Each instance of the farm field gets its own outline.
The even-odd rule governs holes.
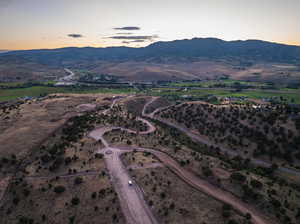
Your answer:
[[[218,89],[217,88],[211,89],[189,89],[185,91],[169,87],[171,88],[156,88],[152,89],[152,94],[158,96],[175,96],[179,97],[186,96],[193,96],[202,97],[210,95],[212,96],[231,97],[246,97],[250,98],[259,99],[275,97],[281,97],[286,98],[288,102],[293,103],[300,103],[300,91],[291,90],[291,92],[288,91],[282,92],[274,90],[274,91],[270,90],[266,91],[262,90],[243,90],[238,92],[230,91],[232,90]]]
[[[110,93],[114,94],[125,93],[134,93],[134,89],[120,88],[97,88],[99,89],[92,88],[60,87],[35,86],[27,88],[0,89],[0,101],[5,101],[12,100],[23,97],[37,97],[55,93],[76,93],[80,94],[97,93]]]

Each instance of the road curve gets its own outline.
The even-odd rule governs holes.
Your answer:
[[[129,180],[133,181],[132,180],[126,168],[123,164],[120,158],[120,155],[127,151],[117,148],[110,147],[108,142],[104,139],[103,135],[106,133],[116,129],[122,130],[131,133],[137,133],[136,131],[120,127],[106,127],[98,128],[94,130],[89,133],[89,137],[90,137],[98,141],[101,140],[105,148],[98,150],[98,153],[103,153],[107,169],[109,170],[111,181],[119,197],[122,210],[128,224],[158,224],[158,223],[151,210],[144,199],[142,191],[137,184],[129,186]],[[138,133],[141,134],[146,134],[151,133],[155,131],[155,127],[148,121],[142,118],[136,118],[148,125],[148,130]],[[110,110],[115,105],[116,101],[115,99],[111,105]],[[109,110],[105,110],[105,114],[109,112]]]
[[[120,158],[120,155],[125,152],[117,148],[108,147],[102,150],[106,164],[108,170],[114,187],[120,198],[120,203],[127,221],[127,223],[134,224],[138,224],[142,223],[149,224],[158,224],[151,210],[144,199],[143,194],[141,190],[136,183],[129,187],[129,180],[133,181],[132,180],[127,170],[124,166]]]
[[[129,150],[124,150],[117,148],[110,147],[109,144],[103,137],[105,133],[117,128],[119,127],[105,127],[96,129],[88,135],[96,140],[101,140],[105,148],[98,150],[98,153],[103,153],[107,169],[109,170],[111,181],[119,197],[120,201],[121,207],[128,223],[131,224],[138,224],[142,223],[149,224],[154,224],[158,223],[144,199],[141,189],[135,184],[133,186],[129,186],[128,181],[132,180],[129,175],[120,158],[120,155]],[[123,130],[127,130],[129,129],[118,128]],[[135,131],[131,131],[131,133]]]
[[[263,215],[251,206],[243,202],[234,195],[219,188],[196,176],[192,173],[183,168],[172,158],[166,154],[156,150],[137,147],[139,148],[134,148],[138,151],[144,151],[149,152],[156,156],[160,161],[172,171],[180,178],[189,185],[202,192],[224,203],[230,204],[233,208],[239,211],[244,214],[251,213],[252,221],[257,224],[269,224],[274,222],[271,219]]]
[[[227,148],[220,145],[217,145],[208,140],[203,138],[200,136],[193,133],[188,129],[180,125],[171,122],[167,120],[157,116],[155,116],[156,113],[164,109],[166,109],[174,105],[169,106],[160,108],[158,108],[154,111],[151,113],[147,114],[145,113],[146,109],[146,107],[156,100],[159,97],[153,97],[149,102],[145,104],[142,115],[151,119],[156,120],[176,129],[184,133],[188,136],[194,141],[209,146],[217,146],[223,153],[227,153],[229,155],[233,157],[239,155],[238,153],[232,150]],[[273,166],[272,165],[272,164],[265,161],[259,159],[251,158],[251,163],[258,166],[269,167]],[[278,169],[276,170],[286,173],[294,175],[300,176],[300,171],[297,170],[284,167],[278,167]],[[249,157],[241,156],[245,159]]]
[[[143,198],[142,190],[134,183],[134,187],[128,186],[128,181],[131,180],[129,175],[120,158],[120,155],[125,152],[129,152],[134,150],[151,152],[153,154],[166,166],[185,182],[196,189],[218,200],[231,205],[235,209],[244,214],[249,213],[252,217],[252,221],[256,224],[270,224],[275,222],[270,219],[251,206],[243,202],[238,198],[232,194],[212,185],[206,181],[197,177],[197,176],[181,167],[175,160],[165,153],[152,149],[138,147],[134,148],[130,147],[120,147],[118,148],[110,147],[108,142],[103,137],[104,134],[114,129],[118,129],[138,134],[148,134],[155,131],[155,127],[148,121],[142,118],[137,118],[146,123],[148,127],[147,131],[138,133],[135,131],[129,129],[125,129],[121,127],[106,127],[95,129],[88,135],[96,140],[101,140],[105,148],[98,151],[104,154],[105,162],[110,173],[112,182],[120,199],[122,209],[128,223],[158,223],[152,213],[150,209]],[[144,105],[143,114],[145,114],[145,108],[149,103]]]

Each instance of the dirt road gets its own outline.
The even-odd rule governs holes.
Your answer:
[[[140,223],[151,224],[158,223],[152,213],[152,212],[144,200],[143,195],[141,190],[136,183],[129,187],[129,180],[133,181],[132,180],[126,169],[121,161],[120,156],[124,151],[116,148],[111,148],[109,147],[104,149],[104,156],[106,163],[108,169],[111,177],[111,180],[114,186],[116,191],[120,197],[121,204],[128,223],[134,223],[138,224]]]
[[[155,116],[155,114],[164,109],[171,107],[171,106],[164,107],[160,108],[158,108],[154,111],[152,113],[148,114],[145,113],[146,109],[146,107],[156,100],[159,97],[153,97],[149,102],[145,104],[145,106],[143,110],[143,116],[146,117],[159,121],[184,133],[192,139],[193,141],[210,146],[218,147],[222,152],[227,154],[233,157],[239,155],[238,153],[221,145],[212,142],[206,139],[202,138],[202,137],[191,132],[189,129],[182,126],[157,116]],[[271,167],[273,165],[272,164],[262,160],[253,158],[248,158],[250,159],[252,164],[259,166],[267,167]],[[278,171],[286,173],[295,175],[300,176],[300,171],[288,168],[282,167],[278,167]],[[240,155],[245,159],[248,157],[246,157],[242,155]]]
[[[136,131],[119,127],[103,127],[94,130],[88,135],[96,140],[101,140],[105,148],[98,151],[104,154],[105,161],[111,177],[112,182],[119,197],[124,214],[128,223],[157,223],[157,222],[150,209],[144,200],[142,191],[135,183],[133,187],[128,185],[128,181],[132,180],[129,175],[120,158],[120,155],[125,152],[129,152],[134,150],[151,152],[154,155],[166,166],[185,182],[196,189],[224,203],[230,204],[235,209],[244,214],[250,213],[255,224],[268,224],[275,223],[255,208],[243,202],[238,198],[232,194],[212,185],[206,181],[199,178],[190,172],[181,167],[175,160],[165,153],[152,149],[143,148],[139,147],[135,148],[129,147],[120,147],[116,148],[110,147],[108,142],[102,137],[105,133],[117,128],[132,133],[136,133]],[[148,121],[142,118],[137,118],[146,123],[148,127],[147,131],[138,133],[141,134],[147,134],[155,131],[155,127]],[[146,104],[142,113],[145,114],[145,107],[151,103],[151,100],[150,103]]]
[[[56,86],[63,85],[73,85],[74,83],[75,74],[69,69],[65,68],[64,70],[69,74],[65,76],[60,78],[56,84],[55,84]]]
[[[131,151],[134,149],[128,150],[123,150],[118,148],[114,148],[110,147],[108,143],[103,136],[106,133],[111,131],[115,129],[119,129],[131,133],[136,133],[136,131],[120,127],[111,127],[104,127],[98,128],[89,133],[89,137],[90,137],[98,141],[101,140],[105,148],[98,150],[98,153],[103,153],[107,169],[109,170],[111,181],[118,195],[123,213],[126,218],[128,224],[156,224],[158,223],[151,210],[144,199],[142,191],[135,182],[131,187],[129,184],[129,180],[133,181],[128,173],[127,169],[123,164],[120,158],[120,155],[125,152]],[[155,131],[155,127],[148,121],[142,118],[136,118],[139,120],[147,124],[148,128],[147,130],[139,133],[140,134],[146,134],[151,133]],[[117,100],[114,100],[110,108],[114,106]],[[109,110],[106,110],[105,113],[109,113]]]
[[[210,184],[206,181],[199,178],[190,172],[181,167],[176,161],[166,154],[157,150],[137,147],[138,148],[126,147],[112,148],[106,140],[102,137],[104,134],[112,129],[106,127],[95,130],[89,135],[97,140],[102,139],[103,143],[107,147],[98,151],[105,155],[105,160],[112,179],[112,183],[113,183],[121,201],[121,205],[128,222],[131,223],[157,223],[157,222],[152,214],[150,209],[144,201],[141,189],[135,184],[134,188],[128,185],[128,181],[131,180],[129,175],[120,158],[120,155],[125,152],[129,152],[134,150],[151,152],[154,155],[166,166],[177,175],[177,176],[196,189],[218,200],[231,205],[235,209],[244,214],[250,213],[255,224],[269,224],[273,222],[254,208],[243,202],[232,194]]]
[[[259,211],[245,203],[241,201],[241,200],[230,193],[223,190],[212,185],[206,181],[201,179],[185,169],[180,166],[176,161],[166,154],[156,150],[144,148],[134,148],[138,151],[144,151],[149,152],[156,156],[159,160],[179,177],[188,184],[198,190],[224,203],[230,204],[233,208],[243,213],[244,215],[248,213],[251,214],[252,221],[257,224],[267,224],[273,223],[273,221],[259,212]]]
[[[102,137],[105,133],[117,128],[124,130],[129,130],[117,127],[102,127],[104,128],[99,128],[91,132],[91,133],[88,135],[96,140],[101,140],[105,148],[98,150],[98,153],[103,153],[107,168],[111,177],[111,181],[119,197],[122,209],[127,221],[127,223],[132,224],[140,224],[138,223],[153,224],[158,223],[152,213],[151,210],[144,200],[142,192],[140,188],[134,183],[131,187],[128,183],[131,178],[123,164],[120,158],[120,155],[125,152],[131,151],[133,150],[124,150],[117,148],[113,148],[109,146],[109,143]],[[136,131],[130,131],[131,133]]]

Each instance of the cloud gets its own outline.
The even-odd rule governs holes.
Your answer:
[[[132,26],[128,26],[126,27],[117,27],[112,29],[117,30],[125,30],[129,31],[136,30],[140,30],[141,28],[140,27]]]
[[[138,43],[141,43],[147,41],[145,40],[134,40],[132,41],[122,41],[123,44]]]
[[[84,36],[80,34],[68,34],[68,37],[77,38],[81,38]]]
[[[137,43],[142,43],[147,41],[144,40],[135,40],[131,41],[122,41],[122,44],[126,44]]]
[[[112,36],[108,38],[112,39],[127,40],[152,40],[158,38],[158,36],[157,35],[153,35],[147,36],[148,35],[142,36],[122,36],[124,35],[120,36],[119,35],[117,36]]]
[[[119,33],[115,33],[118,35],[132,35],[134,33],[126,32],[123,32]]]
[[[145,42],[147,40],[134,40],[129,42],[132,42],[130,43],[137,42],[135,43],[140,42]]]

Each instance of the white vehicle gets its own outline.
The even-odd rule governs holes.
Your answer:
[[[133,184],[131,180],[129,180],[128,183],[129,186],[133,186],[131,185]]]

